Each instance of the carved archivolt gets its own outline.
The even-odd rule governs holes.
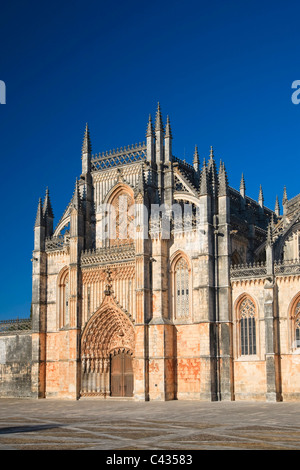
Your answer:
[[[123,348],[127,350],[134,351],[134,330],[132,322],[129,318],[116,304],[112,296],[108,295],[105,298],[99,310],[91,317],[84,330],[82,338],[82,357],[91,359],[98,358],[108,358],[111,353],[116,349]]]

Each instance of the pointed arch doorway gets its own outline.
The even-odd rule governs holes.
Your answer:
[[[133,396],[134,372],[133,364],[134,344],[135,341],[133,324],[131,320],[115,302],[111,295],[106,294],[102,304],[98,311],[94,313],[86,325],[82,334],[81,349],[81,396],[126,397]]]

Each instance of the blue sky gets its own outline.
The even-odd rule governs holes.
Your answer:
[[[296,1],[162,1],[54,1],[49,2],[12,0],[1,4],[0,25],[0,79],[6,82],[6,105],[0,105],[1,165],[2,174],[0,187],[2,256],[0,286],[0,319],[28,316],[31,302],[31,261],[33,246],[33,230],[38,198],[43,196],[48,185],[55,216],[55,223],[59,220],[72,195],[75,181],[81,170],[81,148],[85,122],[89,123],[93,149],[96,153],[145,140],[145,131],[149,113],[154,116],[159,100],[164,120],[169,113],[173,134],[173,151],[176,156],[192,161],[194,146],[198,145],[201,160],[209,155],[210,145],[214,147],[216,160],[225,162],[230,185],[238,189],[242,171],[245,176],[247,195],[257,200],[260,184],[262,184],[266,206],[274,209],[276,194],[281,202],[284,184],[289,198],[299,193],[298,182],[300,147],[300,106],[292,103],[292,81],[300,79],[299,60],[300,29],[299,24],[300,4]]]

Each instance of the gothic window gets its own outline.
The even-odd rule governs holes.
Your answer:
[[[298,301],[295,308],[294,315],[294,330],[295,346],[296,348],[300,348],[300,300],[298,300]]]
[[[69,275],[68,270],[65,270],[60,277],[59,288],[59,327],[61,328],[68,325],[69,323]]]
[[[134,215],[130,213],[130,209],[134,202],[134,200],[127,191],[121,189],[116,195],[111,202],[112,207],[112,211],[110,221],[111,226],[110,229],[110,246],[120,246],[125,245],[133,241],[130,231],[132,220],[134,219]]]
[[[240,348],[241,355],[256,355],[256,331],[255,304],[248,296],[241,301],[239,308],[240,334],[240,342],[241,350]]]
[[[180,258],[175,267],[175,313],[176,319],[183,319],[189,317],[189,274],[188,263],[184,258]]]
[[[296,347],[298,347],[299,349],[300,345],[300,317],[299,315],[295,323],[295,331]]]

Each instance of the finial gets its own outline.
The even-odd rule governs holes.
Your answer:
[[[213,146],[211,146],[210,149],[210,159],[213,160],[214,159],[214,155]]]

